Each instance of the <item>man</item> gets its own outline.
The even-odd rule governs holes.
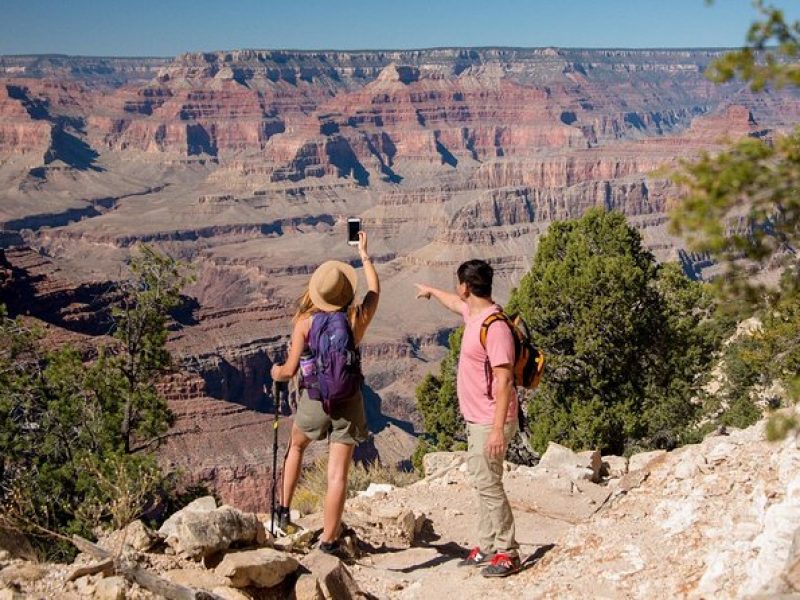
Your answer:
[[[506,323],[494,324],[487,330],[485,350],[480,341],[481,328],[486,318],[502,309],[491,299],[493,270],[485,261],[471,260],[460,265],[457,271],[458,285],[456,294],[417,283],[417,298],[435,298],[445,307],[463,317],[465,325],[458,365],[457,388],[459,406],[467,424],[468,444],[468,472],[479,495],[478,544],[459,565],[477,566],[489,563],[481,572],[486,577],[503,577],[519,571],[520,566],[513,514],[503,487],[503,461],[509,443],[517,431],[517,399],[513,379],[515,348],[513,335]]]

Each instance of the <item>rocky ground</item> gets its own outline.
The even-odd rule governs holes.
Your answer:
[[[794,598],[800,593],[800,441],[796,436],[779,443],[765,442],[763,422],[749,429],[710,436],[701,443],[669,452],[652,452],[624,459],[589,453],[576,454],[553,444],[535,468],[507,464],[506,486],[515,514],[524,570],[504,580],[482,578],[478,570],[456,566],[473,541],[476,512],[461,453],[438,453],[426,457],[426,478],[403,489],[375,487],[348,502],[344,516],[350,531],[344,538],[351,559],[344,562],[310,549],[310,539],[320,523],[320,514],[301,518],[307,529],[296,536],[272,538],[265,530],[265,515],[247,514],[202,498],[173,516],[156,534],[138,523],[86,547],[73,565],[47,565],[13,557],[22,547],[7,542],[0,556],[0,598],[153,598],[152,588],[177,598],[282,598],[311,599],[384,598],[402,600],[458,596],[464,600],[484,598]]]

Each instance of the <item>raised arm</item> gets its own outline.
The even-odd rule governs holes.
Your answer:
[[[363,230],[359,232],[359,243],[358,248],[360,257],[364,268],[368,286],[368,290],[378,296],[380,293],[380,284],[378,276],[368,252],[367,247],[367,233]]]
[[[417,288],[417,298],[423,298],[427,299],[434,298],[446,308],[457,314],[462,315],[464,310],[464,302],[457,294],[448,292],[429,286],[422,284],[415,284]]]
[[[358,250],[363,265],[368,287],[368,291],[360,308],[355,333],[357,344],[361,341],[366,330],[377,310],[380,294],[380,284],[377,272],[371,259],[368,252],[368,240],[366,232],[362,230],[359,233],[359,239]]]

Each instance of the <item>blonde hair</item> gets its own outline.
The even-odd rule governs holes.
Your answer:
[[[298,299],[297,302],[297,307],[294,315],[292,319],[292,323],[296,323],[303,318],[320,311],[313,303],[311,299],[308,286]]]
[[[292,323],[296,323],[302,319],[322,311],[312,303],[308,287],[297,300],[297,307],[292,319]],[[347,313],[351,328],[355,331],[355,327],[361,312],[361,307],[351,303],[347,308]]]

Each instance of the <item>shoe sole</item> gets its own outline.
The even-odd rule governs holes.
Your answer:
[[[522,571],[519,567],[515,569],[507,572],[501,573],[491,573],[481,572],[482,576],[488,578],[501,578],[516,574]]]

